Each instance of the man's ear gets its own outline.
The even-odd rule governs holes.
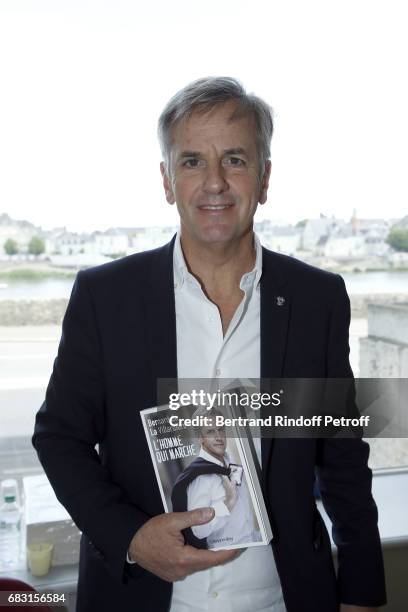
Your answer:
[[[267,194],[269,185],[269,181],[271,172],[271,160],[266,160],[265,167],[261,182],[259,198],[259,202],[261,205],[267,202]]]
[[[164,162],[160,162],[160,170],[162,175],[163,185],[167,202],[170,204],[174,204],[175,202],[175,198],[172,187],[170,179],[168,175],[166,167]]]

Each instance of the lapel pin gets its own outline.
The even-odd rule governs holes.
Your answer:
[[[285,302],[285,298],[282,296],[277,296],[276,301],[277,305],[279,306],[283,306]]]

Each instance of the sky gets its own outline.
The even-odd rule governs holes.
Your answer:
[[[257,218],[291,222],[324,214],[349,219],[355,208],[359,217],[401,217],[408,214],[408,112],[406,9],[405,0],[308,0],[229,0],[194,3],[183,0],[138,3],[125,0],[0,0],[0,211],[30,221],[47,229],[60,225],[79,232],[118,226],[176,225],[178,212],[165,202],[159,170],[160,152],[156,136],[157,118],[168,99],[191,80],[210,75],[236,76],[247,89],[264,98],[274,108],[275,128],[272,144],[272,174],[268,203],[257,212]]]

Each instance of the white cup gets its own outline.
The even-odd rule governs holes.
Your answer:
[[[50,571],[53,548],[53,543],[43,542],[41,543],[34,543],[27,546],[27,557],[28,563],[31,573],[35,576],[44,576]]]

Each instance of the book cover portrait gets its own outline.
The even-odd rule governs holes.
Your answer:
[[[232,430],[216,423],[216,416],[220,415],[219,411],[191,405],[179,407],[176,420],[174,412],[166,406],[142,411],[141,415],[165,511],[181,512],[206,507],[214,508],[214,518],[208,523],[187,529],[183,532],[187,542],[197,548],[217,549],[246,547],[268,543],[271,538],[270,529],[256,472],[248,442],[236,429]],[[172,424],[175,420],[182,425]]]

